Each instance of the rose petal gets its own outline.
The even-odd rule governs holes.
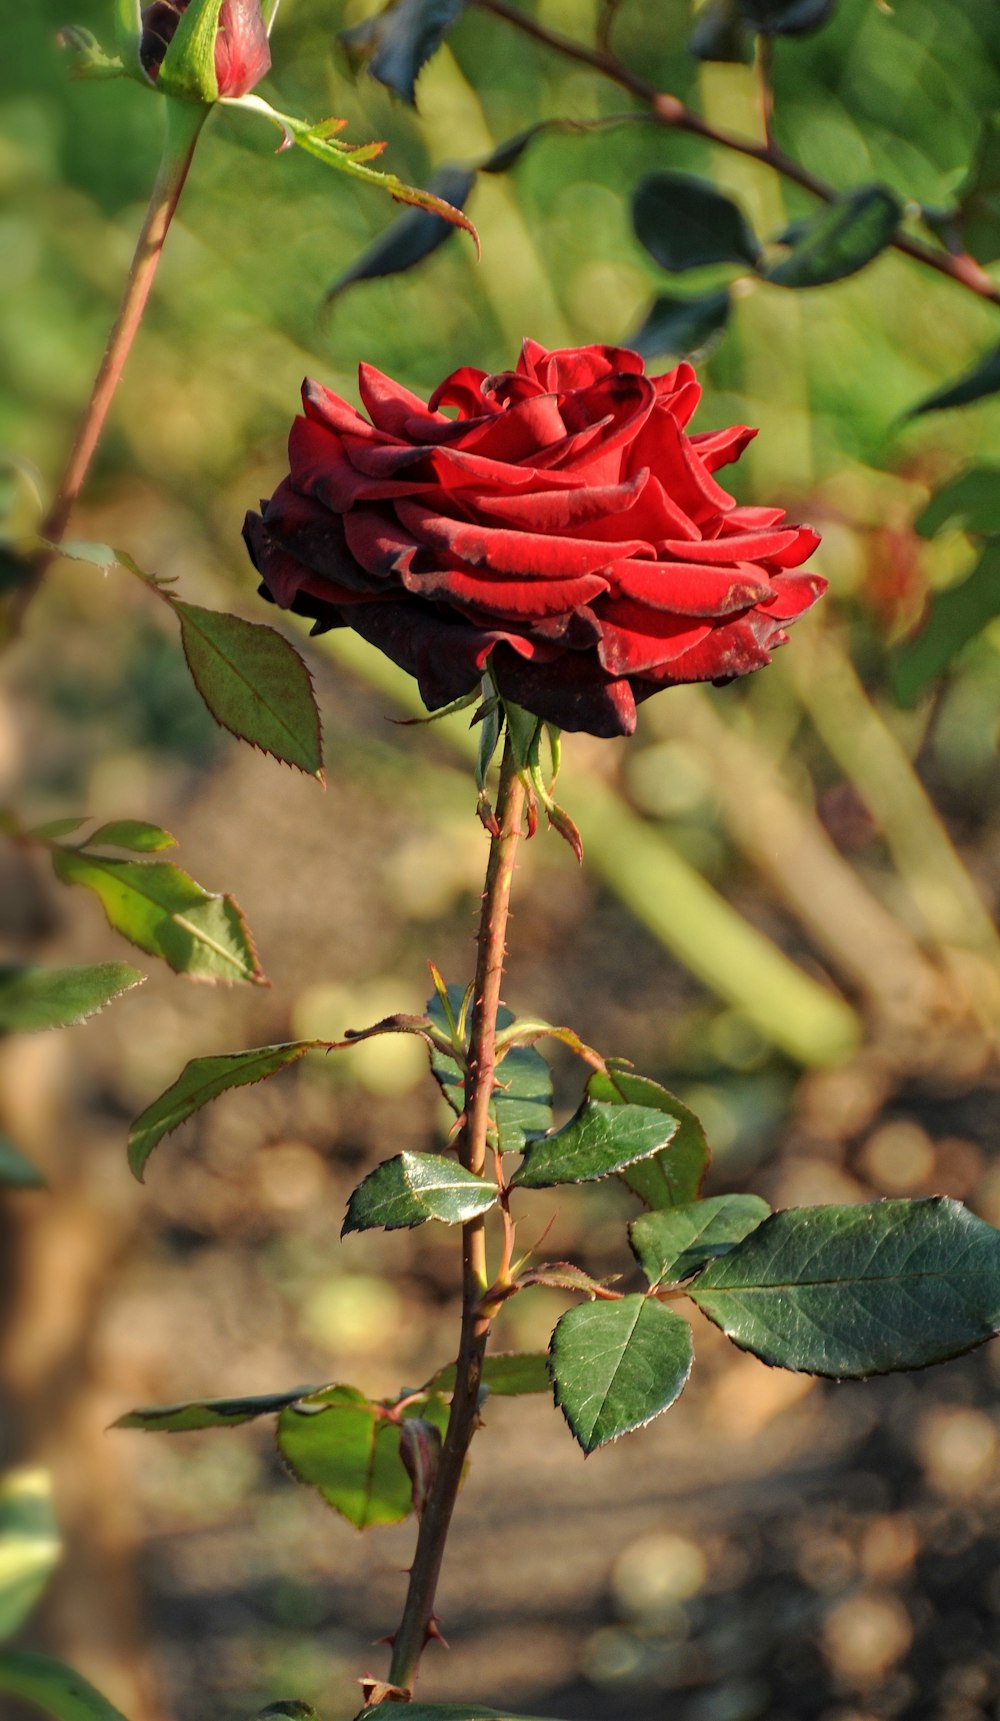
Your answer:
[[[608,547],[605,543],[498,528],[437,514],[419,502],[406,499],[396,503],[396,516],[421,544],[434,553],[463,563],[472,568],[486,568],[493,572],[547,578],[574,577],[595,572],[609,563]],[[622,555],[641,555],[649,550],[642,542],[627,542],[621,546]]]
[[[743,563],[732,569],[718,570],[690,562],[659,560],[655,562],[624,561],[615,563],[610,572],[613,593],[655,610],[682,616],[704,618],[719,617],[750,608],[769,599],[774,589],[767,575],[752,563]]]

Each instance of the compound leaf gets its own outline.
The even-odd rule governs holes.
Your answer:
[[[629,1232],[633,1252],[651,1284],[680,1279],[704,1266],[708,1260],[727,1252],[767,1218],[770,1210],[766,1202],[753,1194],[730,1194],[643,1215],[630,1223]]]
[[[512,1185],[525,1188],[540,1188],[597,1180],[652,1156],[667,1146],[680,1127],[679,1120],[662,1111],[633,1104],[610,1103],[586,1097],[577,1112],[562,1129],[527,1145],[520,1165],[511,1180]]]
[[[476,1176],[446,1156],[405,1152],[382,1163],[366,1177],[351,1195],[341,1234],[378,1227],[388,1229],[411,1228],[434,1218],[450,1224],[462,1223],[489,1210],[497,1200],[496,1185]]]
[[[313,1041],[297,1041],[256,1048],[252,1050],[191,1060],[174,1083],[135,1119],[129,1131],[128,1154],[130,1167],[140,1181],[149,1156],[160,1141],[204,1105],[230,1089],[259,1082],[289,1066],[318,1044]]]
[[[561,1317],[553,1332],[550,1353],[556,1401],[585,1454],[648,1422],[675,1401],[688,1379],[692,1362],[692,1340],[687,1322],[651,1298],[632,1294],[616,1301],[593,1301],[576,1306]]]
[[[0,965],[0,1032],[31,1032],[74,1025],[97,1013],[111,1000],[144,981],[144,975],[125,963],[103,963],[97,965],[57,969],[49,969],[25,965]]]

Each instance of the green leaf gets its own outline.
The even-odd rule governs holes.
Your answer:
[[[82,1676],[62,1663],[40,1654],[8,1651],[0,1653],[0,1690],[39,1707],[56,1721],[125,1721],[125,1717]]]
[[[174,599],[170,600],[180,622],[183,649],[195,686],[215,720],[237,737],[310,775],[322,778],[322,741],[320,720],[309,671],[291,643],[271,627]]]
[[[482,1384],[493,1396],[518,1396],[548,1392],[551,1388],[547,1354],[543,1353],[507,1353],[491,1352],[486,1355],[483,1365]],[[450,1364],[435,1374],[427,1384],[426,1390],[447,1393],[454,1391],[456,1372],[455,1364]]]
[[[331,1506],[359,1529],[400,1522],[409,1514],[412,1502],[412,1482],[400,1456],[398,1423],[387,1416],[387,1406],[371,1402],[353,1387],[334,1385],[282,1411],[277,1424],[277,1448],[295,1478],[318,1489]],[[443,1429],[447,1422],[447,1407],[442,1399],[434,1396],[406,1408],[401,1415],[420,1417]]]
[[[4,1135],[0,1134],[0,1185],[22,1188],[43,1188],[47,1185],[44,1177],[37,1170]]]
[[[505,1054],[497,1072],[498,1090],[491,1099],[490,1113],[497,1127],[502,1152],[522,1152],[527,1136],[544,1133],[552,1125],[552,1079],[550,1067],[538,1051],[532,1046],[513,1046]],[[464,1078],[458,1063],[439,1050],[431,1054],[431,1069],[449,1105],[459,1117],[464,1110]],[[449,1029],[441,1000],[435,993],[428,1002],[427,1012],[433,1023],[444,1031]],[[464,994],[463,988],[452,985],[446,989],[455,1018],[461,1010]],[[506,1029],[515,1025],[516,1017],[502,1006],[497,1015],[497,1028]]]
[[[791,288],[815,287],[845,278],[857,272],[882,252],[893,238],[902,216],[902,207],[894,195],[879,185],[861,188],[835,201],[797,231],[791,250],[785,258],[764,271],[765,278],[771,283]]]
[[[438,1155],[406,1152],[383,1162],[363,1180],[351,1195],[341,1235],[378,1226],[388,1230],[414,1227],[434,1218],[449,1224],[462,1223],[489,1210],[498,1200],[496,1185],[466,1170],[453,1159]]]
[[[914,522],[914,529],[926,539],[948,530],[961,530],[974,535],[1000,534],[1000,467],[977,466],[964,471],[934,494]]]
[[[585,1454],[648,1422],[676,1400],[689,1377],[693,1355],[690,1329],[687,1322],[655,1300],[637,1294],[613,1301],[594,1301],[578,1305],[562,1316],[553,1331],[550,1354],[556,1401]]]
[[[990,113],[985,116],[983,128],[969,173],[958,195],[961,231],[966,250],[981,264],[990,264],[1000,259],[1000,114]]]
[[[961,584],[934,595],[928,616],[919,632],[897,649],[892,658],[892,678],[894,691],[901,704],[910,704],[947,669],[957,655],[1000,611],[1000,546],[1000,542],[988,544],[975,568]]]
[[[1000,391],[1000,346],[991,350],[981,362],[956,382],[936,391],[908,410],[907,417],[913,417],[934,410],[943,410],[975,403]]]
[[[438,214],[417,208],[409,208],[392,222],[331,285],[325,296],[328,303],[340,295],[348,286],[364,280],[388,277],[413,268],[440,247],[455,231],[454,224]],[[432,179],[429,189],[454,207],[463,208],[476,182],[476,169],[455,165],[442,168]]]
[[[760,255],[760,245],[740,207],[707,181],[678,171],[652,173],[641,181],[633,195],[632,216],[636,236],[655,261],[668,270],[676,272],[718,263],[742,263],[756,269]]]
[[[163,958],[170,967],[194,980],[264,983],[248,927],[237,904],[229,895],[210,894],[171,862],[137,862],[57,848],[52,855],[54,870],[63,883],[84,885],[98,896],[111,926],[143,951]]]
[[[599,1101],[588,1097],[563,1129],[527,1145],[522,1162],[512,1178],[511,1185],[526,1188],[541,1188],[600,1179],[656,1154],[667,1146],[680,1127],[679,1120],[658,1109],[649,1109],[638,1105]]]
[[[406,1721],[539,1721],[539,1718],[516,1715],[507,1710],[499,1710],[475,1704],[449,1704],[435,1705],[411,1703],[406,1705]],[[361,1710],[354,1721],[371,1721],[371,1708]]]
[[[689,50],[700,60],[725,63],[748,64],[753,60],[753,43],[751,34],[744,21],[739,0],[707,0],[696,15],[688,41]]]
[[[772,1365],[841,1379],[918,1368],[963,1354],[1000,1330],[1000,1233],[948,1197],[919,1201],[884,1201],[869,1205],[791,1209],[772,1216],[728,1254],[711,1263],[687,1289],[694,1302],[736,1343]]]
[[[819,28],[832,16],[837,0],[738,0],[747,26],[754,31],[770,35],[799,35],[809,33]]]
[[[139,853],[157,853],[176,845],[176,840],[171,834],[160,827],[145,821],[128,819],[105,822],[87,838],[84,847],[93,847],[99,845],[116,847]],[[60,834],[51,831],[51,835]]]
[[[681,298],[663,295],[654,300],[642,325],[628,341],[629,346],[647,358],[668,354],[680,359],[703,349],[727,326],[731,303],[728,290],[724,290],[696,297]]]
[[[144,975],[125,963],[104,963],[72,968],[48,969],[32,966],[0,965],[0,1032],[30,1032],[75,1025],[98,1012],[113,999],[145,980]]]
[[[630,1223],[629,1234],[632,1249],[651,1284],[655,1285],[664,1280],[678,1280],[703,1267],[708,1260],[727,1252],[767,1218],[770,1210],[766,1202],[751,1194],[730,1194],[643,1215]]]
[[[339,38],[355,67],[366,63],[369,74],[411,105],[415,105],[415,85],[421,69],[441,45],[449,29],[462,12],[466,0],[391,0],[382,10],[360,24],[339,33]]]
[[[138,1408],[118,1418],[112,1426],[118,1429],[132,1429],[152,1433],[183,1433],[197,1430],[234,1427],[266,1415],[278,1413],[294,1403],[315,1394],[318,1389],[312,1386],[302,1386],[285,1393],[235,1398],[206,1399],[176,1404]]]
[[[259,1711],[256,1721],[320,1721],[320,1717],[312,1706],[300,1700],[280,1700]]]
[[[28,830],[27,836],[44,842],[59,839],[80,829],[87,821],[86,817],[74,816],[64,816],[47,821]]]
[[[665,1150],[652,1159],[638,1163],[623,1172],[623,1180],[649,1209],[661,1209],[696,1201],[711,1157],[703,1129],[697,1117],[672,1094],[656,1082],[633,1073],[616,1070],[607,1074],[597,1073],[588,1081],[587,1092],[592,1099],[611,1103],[636,1105],[660,1110],[681,1124]]]
[[[149,1156],[160,1141],[205,1104],[233,1088],[254,1084],[288,1067],[323,1042],[295,1041],[234,1053],[191,1060],[185,1066],[177,1080],[134,1120],[129,1133],[128,1154],[130,1167],[140,1181]]]
[[[50,1478],[44,1470],[17,1469],[0,1478],[0,1640],[6,1639],[16,1631],[39,1599],[60,1556],[61,1544],[52,1506]]]

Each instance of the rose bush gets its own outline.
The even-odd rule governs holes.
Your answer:
[[[689,436],[686,429],[701,394],[693,369],[684,362],[666,376],[647,378],[641,357],[625,349],[598,346],[550,353],[528,340],[514,371],[492,376],[468,367],[457,370],[425,402],[367,365],[360,368],[360,394],[370,420],[316,382],[304,384],[304,412],[290,432],[290,473],[260,514],[248,514],[244,533],[267,599],[315,619],[316,630],[349,625],[415,677],[431,711],[474,690],[488,664],[501,695],[560,727],[609,737],[634,730],[637,703],[664,687],[697,681],[725,682],[767,664],[788,623],[810,606],[826,585],[816,573],[797,572],[819,542],[811,528],[787,524],[780,508],[737,506],[712,473],[738,456],[756,432],[743,426]]]
[[[220,9],[215,47],[215,71],[220,96],[236,98],[250,92],[270,68],[271,62],[267,33],[261,10],[261,0],[224,0]],[[154,0],[142,11],[141,62],[148,77],[155,79],[189,0]]]

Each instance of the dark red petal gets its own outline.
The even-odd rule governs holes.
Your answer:
[[[489,617],[529,626],[537,619],[566,615],[608,591],[607,582],[594,574],[576,578],[533,580],[497,580],[458,568],[422,568],[411,566],[401,569],[402,583],[410,593],[427,601],[445,602],[475,610]]]
[[[624,512],[610,517],[605,521],[596,521],[579,531],[594,539],[602,539],[617,547],[625,538],[630,537],[655,546],[668,537],[700,540],[701,533],[682,512],[665,490],[659,479],[650,476],[633,506]],[[578,528],[567,528],[572,535]]]
[[[451,422],[442,415],[430,411],[425,403],[415,394],[368,364],[361,363],[358,370],[359,390],[364,405],[375,427],[388,435],[401,437],[410,442],[418,439],[419,432],[411,432],[409,426],[435,428]]]
[[[630,561],[615,562],[610,572],[611,587],[616,596],[630,599],[651,609],[686,617],[709,618],[727,615],[768,601],[774,588],[767,575],[753,564],[746,563],[722,571],[683,561]]]
[[[650,415],[629,449],[626,469],[632,473],[646,466],[662,482],[665,492],[686,518],[701,528],[735,507],[734,499],[713,480],[692,450],[690,441],[669,412],[657,410]]]
[[[346,433],[380,444],[386,440],[348,402],[314,380],[306,378],[302,386],[302,399],[306,415],[335,433],[342,434]]]
[[[599,380],[616,375],[643,375],[645,361],[631,349],[600,345],[577,349],[561,349],[550,352],[536,363],[537,377],[544,386],[555,391],[564,392],[587,389]]]
[[[790,621],[812,606],[827,588],[828,581],[817,573],[796,575],[776,575],[771,586],[772,597],[765,603],[768,616],[783,621]]]
[[[465,365],[453,372],[439,384],[428,400],[428,410],[433,412],[444,405],[457,408],[460,418],[482,416],[487,404],[483,394],[483,387],[487,380],[487,373]]]
[[[503,643],[494,650],[490,663],[501,693],[511,701],[567,731],[584,732],[607,738],[632,734],[635,727],[635,701],[627,679],[604,676],[591,653],[565,652],[551,663],[526,662],[515,656]]]
[[[712,473],[725,465],[736,461],[758,433],[757,429],[738,425],[720,431],[694,434],[690,439],[693,448],[707,470]]]
[[[344,517],[345,538],[350,552],[366,571],[381,580],[388,580],[394,575],[399,576],[412,562],[420,547],[411,535],[395,521],[387,519],[376,511],[357,507]]]
[[[420,502],[404,499],[395,504],[398,518],[420,543],[436,555],[458,560],[472,568],[484,568],[494,572],[542,578],[567,578],[596,572],[608,563],[608,546],[604,543],[486,526],[437,514]],[[642,542],[627,542],[621,545],[622,556],[641,555],[649,549]]]
[[[505,645],[511,662],[517,662],[519,653],[551,657],[554,648],[535,645],[501,629],[481,629],[452,614],[449,618],[416,599],[402,598],[399,602],[355,606],[350,613],[350,626],[407,672],[416,677],[423,701],[433,711],[476,688],[488,658],[499,644]]]
[[[787,511],[783,509],[740,505],[731,510],[720,524],[721,531],[732,532],[768,528],[785,521]]]
[[[479,517],[546,532],[555,532],[578,528],[631,509],[640,496],[648,478],[645,472],[622,484],[610,486],[578,485],[571,489],[551,489],[511,495],[493,495],[480,491],[467,491],[462,495],[463,505]]]
[[[666,666],[669,680],[673,683],[730,680],[752,672],[770,663],[770,651],[786,637],[780,628],[761,626],[760,611],[752,613],[714,629],[703,639]]]
[[[294,422],[289,440],[289,456],[292,479],[298,489],[314,497],[336,512],[345,513],[359,501],[376,501],[431,491],[437,488],[431,477],[394,480],[375,479],[358,470],[348,458],[343,441],[312,419],[300,417]]]
[[[597,654],[603,667],[610,675],[618,676],[642,673],[671,662],[692,648],[713,631],[709,623],[686,617],[654,612],[625,600],[607,600],[599,607],[602,638]]]
[[[666,553],[698,563],[731,564],[742,561],[772,562],[795,567],[815,549],[815,535],[810,533],[806,539],[808,547],[803,549],[803,535],[798,528],[785,529],[718,537],[696,541],[666,541],[662,547]]]

